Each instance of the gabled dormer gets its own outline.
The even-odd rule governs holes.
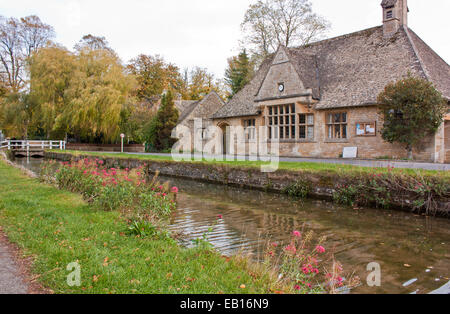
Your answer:
[[[280,46],[277,51],[270,67],[254,99],[258,102],[269,100],[279,99],[302,96],[312,92],[311,90],[307,90],[298,72],[296,67],[287,50],[284,46]]]

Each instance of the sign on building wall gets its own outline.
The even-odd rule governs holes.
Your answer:
[[[376,136],[376,122],[371,122],[373,123],[357,123],[356,126],[356,135],[359,136]]]

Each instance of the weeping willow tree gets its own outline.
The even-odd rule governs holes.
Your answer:
[[[76,60],[76,56],[69,52],[67,49],[59,47],[48,47],[40,50],[32,56],[29,63],[30,77],[30,96],[38,105],[36,115],[39,116],[39,126],[44,134],[47,138],[64,138],[69,130],[69,123],[62,123],[62,120],[65,115],[65,111],[70,100],[66,92],[72,84],[72,79],[77,66]]]
[[[38,125],[45,137],[62,138],[69,136],[84,142],[115,142],[118,138],[120,133],[121,111],[133,101],[132,92],[135,86],[134,76],[127,74],[119,59],[114,52],[108,49],[93,49],[85,46],[74,54],[63,48],[55,46],[39,50],[30,60],[30,96],[33,102],[39,104],[35,111],[35,116],[39,117]]]
[[[94,141],[111,142],[118,138],[120,131],[119,125],[122,107],[130,100],[131,93],[135,83],[133,79],[125,73],[118,57],[114,54],[107,50],[100,50],[84,49],[77,55],[77,67],[73,75],[71,84],[67,91],[67,95],[70,100],[64,114],[57,122],[57,129],[61,123],[68,126],[69,128],[78,139],[83,139]]]

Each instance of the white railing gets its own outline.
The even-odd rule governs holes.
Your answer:
[[[22,140],[8,140],[1,142],[0,149],[16,150],[27,151],[27,152],[32,151],[42,150],[43,151],[47,149],[56,149],[65,150],[66,142],[64,141],[44,141]]]

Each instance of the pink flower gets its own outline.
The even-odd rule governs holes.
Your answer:
[[[295,285],[294,288],[296,290],[301,290],[301,287],[299,285]]]
[[[223,219],[223,215],[219,214],[217,217],[217,219]]]
[[[101,160],[97,163],[101,164],[99,165],[103,165],[104,162]]]
[[[323,246],[317,246],[316,249],[317,252],[320,253],[325,253],[326,250],[325,249]]]
[[[289,245],[285,247],[285,251],[290,252],[294,254],[296,253],[296,247],[292,245]]]
[[[278,247],[278,243],[275,242],[273,243],[272,244],[273,247]]]
[[[159,189],[162,190],[163,190],[163,186],[159,186]]]
[[[304,274],[309,274],[310,272],[309,268],[307,267],[303,267],[302,270]]]
[[[302,237],[301,236],[301,233],[298,231],[294,231],[293,233],[293,237],[294,236],[298,238]]]
[[[177,194],[179,191],[177,187],[172,187],[171,191],[173,192],[171,193]]]

